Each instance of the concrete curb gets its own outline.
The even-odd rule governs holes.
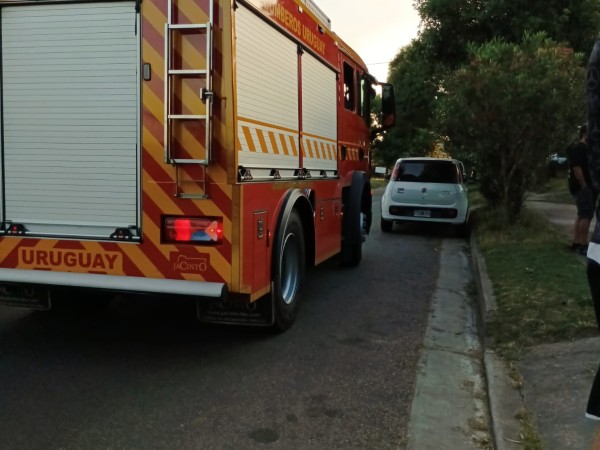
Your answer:
[[[487,334],[487,324],[495,322],[497,318],[497,306],[492,287],[491,282],[488,275],[485,261],[479,250],[477,238],[472,234],[470,239],[470,243],[472,262],[476,284],[479,303],[479,315],[482,327],[481,328],[484,347],[488,348],[492,345],[489,341],[490,337]]]
[[[484,377],[487,387],[491,426],[491,430],[496,450],[515,450],[521,448],[520,430],[521,426],[516,414],[524,407],[520,393],[514,388],[511,380],[508,376],[504,361],[496,355],[494,351],[490,349],[490,339],[487,335],[487,326],[496,320],[497,306],[484,259],[479,250],[476,236],[471,235],[470,243],[472,262],[477,291],[481,329],[481,337],[485,351],[483,355],[485,372]]]

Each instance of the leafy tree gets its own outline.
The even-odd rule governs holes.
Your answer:
[[[394,85],[396,100],[396,127],[388,132],[383,139],[374,142],[375,160],[389,168],[400,156],[422,155],[431,151],[435,137],[430,130],[430,124],[438,81],[434,75],[435,68],[426,64],[426,50],[418,40],[401,51],[392,62],[388,81]]]
[[[572,137],[574,127],[584,119],[583,63],[600,28],[600,0],[551,0],[533,2],[529,0],[413,0],[422,18],[420,36],[408,47],[401,50],[390,65],[389,81],[394,84],[397,102],[397,127],[387,132],[383,140],[376,143],[375,157],[390,163],[399,156],[428,154],[442,141],[445,150],[477,170],[484,195],[491,204],[503,208],[509,221],[515,221],[522,206],[524,193],[532,182],[536,167],[545,163],[548,154],[561,150]]]
[[[560,43],[565,43],[576,51],[586,53],[591,50],[600,22],[600,2],[596,0],[548,0],[542,1],[516,0],[415,0],[415,5],[421,16],[423,32],[420,38],[438,60],[448,67],[453,68],[462,63],[467,56],[468,43],[483,43],[496,38],[502,38],[506,41],[516,43],[520,41],[525,32],[545,32],[552,39]]]
[[[577,52],[588,54],[592,47],[596,36],[599,30],[600,18],[600,2],[596,0],[548,0],[541,2],[533,2],[529,0],[487,0],[486,20],[490,25],[490,29],[496,35],[512,42],[518,42],[526,31],[533,33],[542,31],[548,34],[550,38],[557,42],[567,44]]]
[[[430,55],[430,62],[434,61],[450,69],[458,66],[467,58],[467,47],[470,42],[484,42],[492,38],[494,34],[490,30],[490,25],[485,23],[486,15],[486,1],[482,0],[415,0],[415,6],[419,12],[422,20],[422,30],[419,39]]]
[[[573,125],[585,117],[583,99],[585,75],[581,62],[582,56],[554,42],[543,33],[525,35],[521,44],[510,43],[500,38],[480,45],[472,44],[467,47],[469,62],[458,69],[444,81],[436,109],[436,123],[439,131],[448,138],[446,148],[453,155],[474,162],[480,181],[482,194],[492,206],[499,207],[505,213],[508,223],[514,223],[519,215],[527,189],[531,187],[536,169],[549,153],[563,150],[565,143],[564,137],[571,134]]]

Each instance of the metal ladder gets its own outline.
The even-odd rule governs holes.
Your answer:
[[[209,15],[208,22],[196,24],[179,24],[173,23],[174,2],[178,0],[168,0],[167,21],[164,34],[165,38],[164,109],[164,157],[166,162],[175,166],[176,172],[176,197],[191,198],[207,198],[206,189],[206,169],[212,159],[211,151],[212,135],[212,120],[211,122],[213,97],[212,84],[213,48],[214,0],[209,1]],[[171,147],[172,139],[172,124],[176,121],[198,121],[205,126],[205,157],[178,158],[174,157]],[[206,67],[201,67],[190,69],[177,68],[173,67],[174,54],[175,52],[173,34],[179,32],[196,32],[200,34],[206,33]],[[198,93],[205,106],[205,114],[174,114],[173,109],[173,81],[178,77],[196,77],[205,78],[205,87]],[[203,194],[183,194],[180,189],[180,165],[195,164],[202,168],[202,179],[196,180],[201,186]],[[198,153],[203,153],[201,148]]]

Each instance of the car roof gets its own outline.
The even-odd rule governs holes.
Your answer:
[[[400,158],[395,162],[397,163],[403,161],[444,161],[451,162],[460,163],[460,161],[455,159],[449,158],[445,158],[423,157],[402,157],[404,158]]]

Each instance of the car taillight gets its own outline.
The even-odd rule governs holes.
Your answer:
[[[163,221],[163,241],[171,243],[194,243],[217,244],[222,242],[223,236],[223,222],[221,218],[207,217],[200,218],[192,217],[165,217]]]

